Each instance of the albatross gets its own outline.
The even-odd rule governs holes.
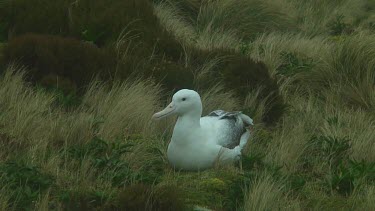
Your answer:
[[[174,128],[172,137],[168,147],[167,154],[169,162],[174,168],[182,170],[195,171],[204,170],[212,167],[217,161],[221,163],[232,163],[240,159],[241,151],[247,142],[250,136],[250,129],[253,124],[253,120],[248,116],[239,111],[233,112],[228,112],[221,110],[217,110],[213,111],[206,116],[202,117],[202,105],[200,96],[195,90],[181,89],[173,95],[172,102],[163,110],[154,114],[151,118],[158,120],[174,114],[178,116],[178,118]]]

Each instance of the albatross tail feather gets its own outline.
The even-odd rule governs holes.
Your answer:
[[[245,130],[247,131],[241,135],[240,142],[239,146],[242,151],[247,142],[250,136],[250,132],[249,130]]]
[[[252,119],[248,116],[242,113],[240,113],[240,117],[245,124],[246,126],[255,125],[253,123],[253,119]]]

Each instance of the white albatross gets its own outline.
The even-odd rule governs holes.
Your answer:
[[[247,142],[250,135],[250,128],[253,124],[253,120],[240,112],[227,112],[220,110],[213,111],[209,115],[202,117],[202,106],[201,99],[198,93],[192,90],[182,89],[174,94],[171,103],[163,110],[153,115],[153,119],[161,119],[173,114],[179,115],[174,128],[172,137],[168,147],[167,154],[170,164],[177,169],[194,171],[207,169],[212,167],[216,161],[223,163],[231,163],[240,159],[241,151]]]

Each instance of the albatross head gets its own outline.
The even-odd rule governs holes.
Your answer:
[[[153,119],[161,119],[170,115],[175,114],[179,116],[179,117],[187,115],[198,116],[200,117],[202,112],[202,105],[200,97],[198,93],[192,90],[184,89],[177,91],[173,96],[172,101],[164,110],[163,110],[153,115]]]

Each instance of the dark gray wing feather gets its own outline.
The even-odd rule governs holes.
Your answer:
[[[241,114],[241,112],[239,111],[228,112],[221,110],[215,110],[208,114],[208,116],[216,116],[220,118],[218,119],[236,119],[239,114]]]
[[[213,117],[217,117],[218,119],[222,121],[226,121],[226,126],[225,130],[226,138],[221,142],[223,143],[217,143],[225,147],[231,149],[239,145],[241,136],[245,131],[246,133],[246,127],[253,124],[252,119],[244,114],[243,115],[241,111],[237,111],[229,112],[221,110],[215,110],[208,114],[207,116]]]

